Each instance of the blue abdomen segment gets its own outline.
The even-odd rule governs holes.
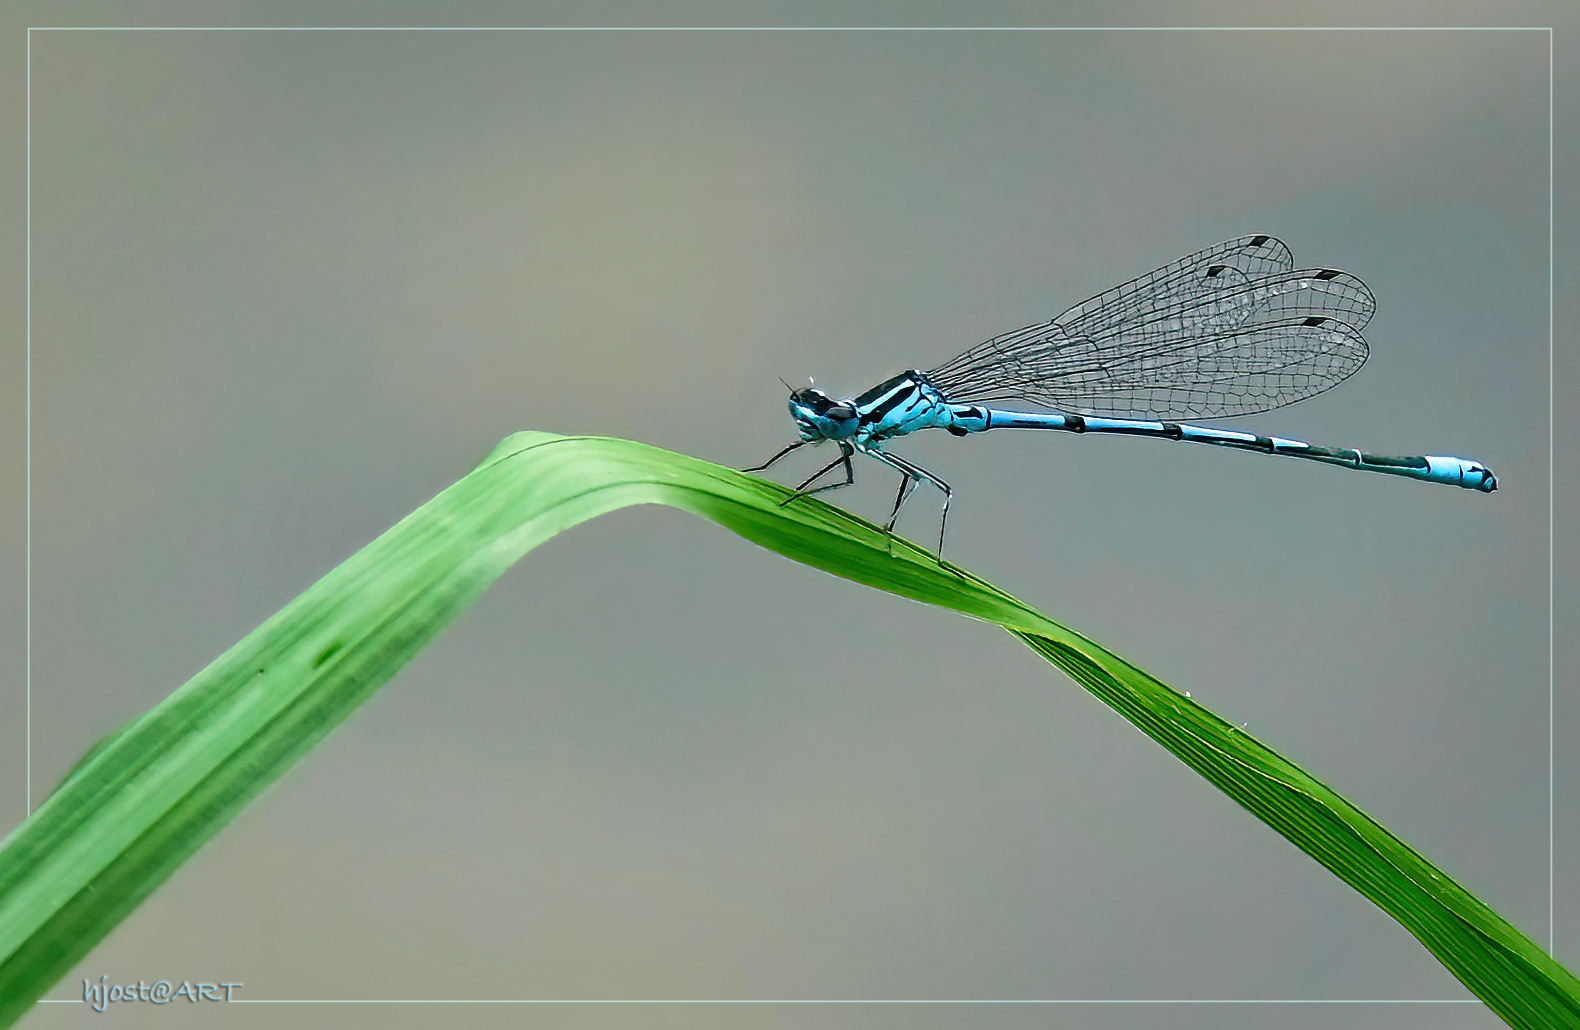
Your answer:
[[[1497,489],[1496,476],[1481,463],[1449,456],[1425,456],[1429,466],[1428,474],[1422,477],[1430,481],[1456,485],[1489,493]]]
[[[1384,456],[1370,454],[1357,449],[1324,447],[1297,440],[1163,421],[1117,419],[1045,412],[1006,411],[967,405],[948,405],[952,415],[951,431],[960,434],[1005,428],[1037,429],[1163,438],[1308,459],[1339,466],[1445,484],[1490,493],[1497,489],[1496,476],[1481,462],[1450,456]]]

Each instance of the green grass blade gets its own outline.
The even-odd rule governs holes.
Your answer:
[[[1106,650],[965,572],[941,569],[926,553],[901,540],[893,544],[873,525],[816,500],[780,507],[786,488],[701,461],[628,441],[522,432],[505,440],[481,465],[323,578],[153,709],[95,745],[42,806],[0,844],[0,1025],[11,1024],[194,851],[431,640],[509,566],[538,543],[588,518],[631,504],[660,503],[691,511],[781,554],[848,579],[1002,625],[1245,807],[1396,918],[1464,983],[1513,1027],[1580,1027],[1580,982],[1494,912],[1344,799],[1265,746]]]

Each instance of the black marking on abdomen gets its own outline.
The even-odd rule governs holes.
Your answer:
[[[1085,419],[1079,415],[1064,415],[1065,428],[1076,433],[1084,433],[1086,429]]]
[[[1275,445],[1273,440],[1269,437],[1257,435],[1254,439],[1254,446],[1268,453],[1275,453]]]
[[[1361,459],[1365,464],[1385,467],[1414,468],[1418,469],[1429,468],[1430,464],[1424,457],[1416,456],[1384,456],[1361,453]]]
[[[1183,439],[1183,432],[1180,425],[1176,423],[1166,422],[1162,422],[1163,430],[1162,435],[1170,439],[1179,440]]]

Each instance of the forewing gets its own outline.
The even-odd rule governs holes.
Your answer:
[[[1271,410],[1322,392],[1358,370],[1369,352],[1359,330],[1370,319],[1376,303],[1360,279],[1335,269],[1288,269],[1286,247],[1269,237],[1247,237],[1195,254],[1073,307],[1058,318],[988,340],[926,375],[949,400],[960,402],[1019,399],[1074,413],[1151,418],[1214,418]],[[1252,276],[1272,264],[1274,271]]]
[[[1073,336],[1127,341],[1130,345],[1145,347],[1163,337],[1187,336],[1244,326],[1318,317],[1337,319],[1358,330],[1364,328],[1375,311],[1375,300],[1366,285],[1354,275],[1338,270],[1316,268],[1284,271],[1257,279],[1245,279],[1238,271],[1222,266],[1208,266],[1199,285],[1166,298],[1160,296],[1144,308],[1106,314],[1098,326],[1092,318],[1073,322],[1062,315],[1053,320]]]
[[[1228,241],[1184,257],[1137,278],[1104,291],[1068,309],[1053,320],[1075,331],[1098,333],[1120,319],[1142,317],[1148,312],[1194,295],[1206,289],[1210,292],[1232,282],[1242,282],[1292,270],[1294,263],[1290,250],[1282,241],[1263,233]]]

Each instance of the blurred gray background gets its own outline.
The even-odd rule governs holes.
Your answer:
[[[847,393],[1033,321],[1189,251],[1250,231],[1281,235],[1301,261],[1356,272],[1379,297],[1369,366],[1330,395],[1232,425],[1384,453],[1458,454],[1486,460],[1503,484],[1493,496],[1209,449],[1049,434],[914,437],[896,448],[954,483],[949,557],[1116,650],[1272,745],[1347,795],[1544,945],[1548,934],[1548,35],[1540,32],[33,32],[31,42],[32,799],[36,804],[93,740],[155,703],[270,614],[521,428],[630,437],[738,467],[758,463],[793,437],[778,376]],[[638,507],[589,522],[535,550],[371,702],[173,877],[51,994],[80,998],[80,980],[242,980],[251,999],[1462,999],[1470,997],[1404,930],[1001,631],[805,569],[678,511]],[[1477,1027],[1499,1025],[1481,1006],[1179,1006],[251,1007],[114,1010],[126,1024],[692,1026]],[[138,13],[169,24],[433,23],[431,9],[303,13],[247,4]],[[23,814],[21,587],[10,590],[4,717],[8,827]],[[958,22],[874,5],[870,15],[698,7],[670,24]],[[22,390],[10,388],[7,570],[22,583]],[[1561,795],[1559,959],[1576,960],[1573,800]],[[1156,24],[1156,10],[1081,15],[1020,5],[971,15],[996,24]],[[894,475],[868,462],[836,501],[869,518],[886,514]],[[1456,23],[1551,24],[1556,6],[1458,7]],[[474,7],[443,16],[450,24],[552,24],[568,14]],[[1169,23],[1274,24],[1264,8],[1178,11]],[[925,493],[900,528],[925,541],[937,525]],[[609,7],[581,23],[653,23],[653,13]],[[92,1012],[44,1007],[26,1025],[74,1025]],[[815,467],[809,455],[773,471],[792,482]],[[46,5],[9,24],[67,23]],[[127,24],[108,6],[69,23]]]

